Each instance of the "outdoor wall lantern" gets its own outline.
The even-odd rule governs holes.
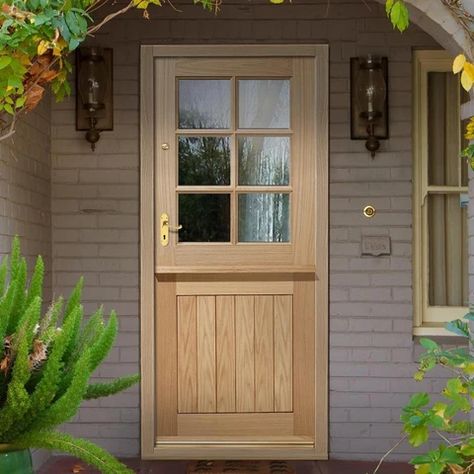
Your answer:
[[[388,138],[389,134],[388,127],[388,103],[387,96],[388,74],[388,58],[369,55],[367,57],[351,58],[351,139],[356,140],[366,139],[365,145],[373,159],[380,146],[379,140]]]
[[[113,129],[113,101],[112,48],[85,47],[78,49],[76,56],[76,130],[86,131],[85,138],[91,144],[91,148],[94,152],[96,144],[99,140],[101,131]]]

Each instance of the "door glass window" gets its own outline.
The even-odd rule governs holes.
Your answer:
[[[185,129],[229,129],[231,121],[231,81],[227,79],[180,79],[178,83],[178,128]]]
[[[180,224],[183,226],[178,235],[180,242],[230,242],[230,194],[180,194],[178,202],[180,220]]]
[[[240,136],[238,140],[238,153],[239,167],[238,172],[240,185],[289,185],[289,171],[290,137],[258,137]]]
[[[259,129],[272,128],[290,128],[290,81],[286,79],[284,80],[246,80],[238,80],[239,88],[239,128],[255,128]]]
[[[184,78],[178,80],[177,175],[176,191],[178,196],[178,222],[183,226],[178,235],[178,243],[200,242],[205,243],[290,243],[291,231],[291,189],[292,133],[290,126],[290,79],[244,78],[222,78],[194,79]]]
[[[193,136],[179,136],[178,141],[179,179],[179,185],[230,185],[230,137],[203,136],[199,137]]]
[[[250,193],[248,194],[240,194],[238,198],[239,222],[239,242],[289,242],[289,194],[277,193]]]

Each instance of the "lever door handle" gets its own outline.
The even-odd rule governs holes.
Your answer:
[[[162,246],[168,246],[169,242],[169,232],[179,232],[180,228],[181,230],[183,225],[173,226],[169,224],[169,217],[167,213],[162,213],[160,217],[160,242]]]

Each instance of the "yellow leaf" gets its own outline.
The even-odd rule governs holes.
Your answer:
[[[37,54],[41,56],[43,54],[49,49],[49,43],[43,40],[39,42],[37,49]]]
[[[418,474],[430,474],[429,467],[429,465],[427,464],[421,464],[423,465],[419,465],[415,466],[415,473]]]
[[[464,69],[461,76],[461,82],[462,86],[465,90],[469,92],[473,85],[474,81],[470,76],[468,72]]]
[[[466,71],[469,76],[474,83],[474,66],[472,63],[468,62],[467,61],[464,65],[464,71]]]
[[[466,58],[463,54],[459,54],[454,60],[452,68],[453,69],[453,73],[456,74],[460,72],[463,68],[465,63],[466,63]]]

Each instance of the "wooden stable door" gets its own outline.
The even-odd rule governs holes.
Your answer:
[[[241,47],[199,47],[157,48],[149,50],[150,64],[144,73],[152,75],[141,95],[148,94],[143,141],[142,172],[142,218],[153,221],[142,224],[142,350],[143,384],[144,456],[174,458],[314,458],[326,456],[326,416],[327,195],[327,153],[325,148],[327,92],[324,75],[326,56],[325,47],[294,48],[285,54],[283,47]],[[143,274],[152,260],[152,294],[144,295],[151,286]],[[146,230],[153,234],[152,245],[147,245]]]

